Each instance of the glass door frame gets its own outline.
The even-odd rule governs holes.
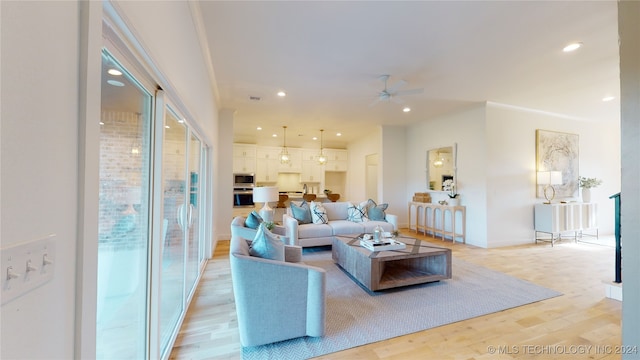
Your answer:
[[[101,112],[100,90],[101,84],[101,58],[98,54],[105,48],[134,75],[154,97],[154,109],[150,140],[153,153],[149,180],[151,191],[149,202],[150,213],[149,230],[150,239],[162,239],[162,221],[156,220],[162,203],[158,184],[162,166],[162,144],[156,139],[162,139],[163,130],[162,122],[157,120],[164,114],[156,109],[163,109],[168,98],[177,100],[175,108],[188,115],[186,122],[190,122],[189,112],[176,91],[153,61],[151,56],[129,28],[129,22],[119,14],[117,7],[109,1],[99,2],[82,2],[79,6],[81,13],[80,63],[79,156],[78,180],[79,184],[78,247],[77,263],[78,271],[76,285],[76,320],[74,353],[76,358],[92,358],[96,356],[97,256],[98,248],[99,172],[100,126],[98,122]],[[198,278],[200,282],[206,260],[210,257],[213,244],[213,198],[215,194],[210,187],[213,183],[212,146],[216,140],[203,135],[201,126],[195,121],[187,124],[201,142],[201,163],[202,173],[200,180],[203,218],[201,222],[200,249]],[[146,357],[150,359],[160,359],[158,316],[159,288],[160,273],[156,270],[160,265],[160,241],[149,240],[148,255],[148,267],[151,271],[148,276],[147,321],[148,333],[145,340],[147,349]],[[192,300],[193,292],[188,296],[187,305]]]

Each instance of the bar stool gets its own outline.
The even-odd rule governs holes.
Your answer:
[[[286,194],[280,194],[279,197],[278,204],[277,202],[276,208],[286,208],[285,204],[284,204],[288,199],[288,195]]]
[[[315,194],[304,194],[303,197],[304,200],[308,202],[313,201],[316,199],[317,195]]]

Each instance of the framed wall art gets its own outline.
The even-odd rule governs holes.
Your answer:
[[[578,189],[579,167],[579,135],[538,129],[536,132],[536,168],[538,172],[543,171],[562,171],[562,184],[554,186],[556,198],[562,198],[573,197],[576,193]],[[537,184],[537,197],[544,197],[544,184]]]

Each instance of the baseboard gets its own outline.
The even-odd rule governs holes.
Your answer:
[[[608,298],[614,299],[615,300],[622,301],[622,284],[608,281],[602,281],[605,285],[605,296]]]

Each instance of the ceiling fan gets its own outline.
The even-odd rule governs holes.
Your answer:
[[[384,82],[384,89],[377,94],[377,98],[369,105],[372,106],[380,102],[385,101],[387,102],[392,101],[398,103],[404,102],[398,96],[411,95],[423,93],[424,89],[423,88],[419,88],[407,90],[397,90],[408,83],[404,80],[400,80],[388,88],[388,82],[390,75],[386,74],[380,76],[379,79]]]

